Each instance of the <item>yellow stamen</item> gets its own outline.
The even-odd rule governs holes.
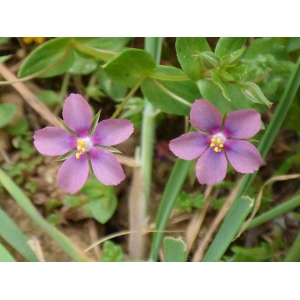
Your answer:
[[[77,145],[78,143],[77,148],[78,152],[75,155],[76,158],[79,159],[81,155],[87,151],[87,147],[86,149],[87,146],[85,142],[83,140],[79,139],[78,141],[77,139]]]

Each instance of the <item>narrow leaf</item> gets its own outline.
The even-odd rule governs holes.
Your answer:
[[[5,247],[0,243],[0,262],[15,262],[15,260]]]
[[[38,260],[37,258],[29,246],[27,242],[27,238],[26,237],[19,228],[9,216],[1,209],[0,210],[0,236],[16,250],[25,258],[29,261],[32,262],[37,262]]]
[[[239,200],[237,205],[234,209],[230,209],[224,220],[222,225],[213,241],[203,259],[204,262],[210,262],[219,261],[222,257],[230,244],[238,232],[254,204],[254,200],[247,196],[242,196]]]

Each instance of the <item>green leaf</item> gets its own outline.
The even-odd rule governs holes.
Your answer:
[[[242,109],[248,109],[254,107],[254,103],[251,103],[241,91],[240,86],[230,83],[226,83],[227,91],[229,94],[229,96],[232,101],[230,102],[225,98],[220,88],[217,84],[212,81],[206,80],[198,80],[198,86],[203,98],[209,100],[221,113],[223,116],[226,112],[230,111]]]
[[[171,237],[168,237],[164,238],[164,247],[165,261],[168,262],[186,262],[187,256],[187,249],[186,245],[181,238],[176,239]]]
[[[54,91],[50,90],[46,90],[39,92],[37,95],[38,99],[40,100],[47,105],[53,105],[59,103],[58,96]]]
[[[0,243],[0,262],[15,262],[15,259],[13,257],[4,246]]]
[[[37,262],[38,260],[28,244],[28,241],[26,237],[12,219],[1,209],[0,210],[0,236],[26,259],[31,262]]]
[[[55,38],[45,42],[32,51],[26,58],[22,64],[20,68],[18,73],[18,77],[25,77],[34,74],[52,66],[58,64],[50,70],[43,74],[39,76],[44,78],[56,76],[64,73],[68,71],[72,65],[74,61],[74,52],[72,49],[72,38]]]
[[[79,197],[74,195],[72,195],[67,197],[63,200],[63,204],[66,205],[73,207],[77,207],[80,206],[81,202]]]
[[[128,89],[125,87],[118,85],[115,84],[106,74],[103,69],[104,68],[99,68],[97,72],[98,80],[100,89],[101,89],[112,99],[116,101],[118,101],[123,100],[126,95]]]
[[[74,61],[72,65],[68,70],[69,73],[73,74],[77,74],[86,75],[91,73],[96,70],[99,65],[99,62],[95,59],[85,55],[84,56],[79,54],[77,51],[74,51]]]
[[[179,115],[189,115],[191,106],[193,102],[197,99],[201,98],[201,94],[200,94],[196,84],[192,81],[188,80],[184,81],[177,81],[159,80],[151,78],[147,78],[142,84],[141,88],[143,93],[149,102],[154,106],[164,112]],[[173,67],[162,66],[158,66],[154,71],[156,74],[160,74],[174,76],[183,76],[184,74],[181,70]]]
[[[138,49],[126,49],[121,53],[114,59],[109,62],[104,66],[104,70],[108,77],[116,83],[122,86],[128,87],[132,87],[139,81],[142,76],[146,76],[148,71],[149,72],[155,68],[156,64],[151,54],[144,50]]]
[[[124,260],[124,256],[122,248],[118,245],[116,245],[112,242],[110,241],[106,241],[103,246],[103,252],[102,256],[100,260],[102,262],[121,262]]]
[[[29,127],[29,125],[27,120],[25,117],[20,117],[16,123],[11,125],[7,125],[6,128],[7,133],[14,136],[23,135],[26,133]]]
[[[73,41],[78,42],[84,44],[84,45],[98,49],[114,51],[119,51],[133,38],[127,37],[77,37],[73,39],[75,40]]]
[[[6,103],[2,103],[4,104],[0,104],[0,128],[5,126],[6,124],[10,122],[10,121],[13,117],[16,111],[16,107],[14,105]]]
[[[244,46],[247,40],[247,38],[243,37],[221,37],[218,42],[215,49],[215,54],[220,57],[227,55],[240,49]]]
[[[212,262],[219,261],[222,257],[230,244],[240,229],[242,225],[252,208],[254,203],[254,200],[247,196],[243,196],[239,198],[238,205],[236,205],[234,209],[229,210],[224,220],[222,225],[210,246],[204,257],[202,261],[205,262]]]
[[[115,195],[113,186],[106,186],[95,180],[86,183],[81,190],[81,192],[89,197],[89,201],[85,204],[84,208],[87,213],[98,221],[102,224],[106,223],[110,219],[114,213],[117,207],[117,199]]]
[[[201,52],[208,51],[212,51],[206,39],[200,37],[198,38],[180,37],[176,39],[176,51],[179,62],[184,72],[188,75],[190,79],[196,81],[201,78],[202,78],[201,73],[202,68],[200,62],[197,57]]]
[[[260,55],[272,54],[276,59],[284,60],[288,60],[288,53],[286,48],[282,45],[278,44],[277,40],[274,38],[257,38],[259,39],[255,39],[247,49],[245,53],[244,57],[250,59],[254,59],[258,57]]]

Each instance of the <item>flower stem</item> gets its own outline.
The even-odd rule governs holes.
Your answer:
[[[138,82],[136,84],[130,91],[127,96],[126,96],[122,102],[118,107],[117,109],[111,117],[111,119],[113,119],[117,117],[124,107],[128,101],[135,93],[141,85],[145,78],[143,75]]]

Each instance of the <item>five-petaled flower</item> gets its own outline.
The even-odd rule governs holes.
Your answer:
[[[97,124],[93,124],[93,117],[91,108],[83,97],[78,94],[71,94],[65,101],[62,114],[65,124],[69,130],[53,127],[49,127],[36,131],[34,135],[34,144],[37,150],[44,155],[59,156],[66,154],[70,154],[60,167],[57,176],[57,181],[59,186],[66,191],[72,194],[76,192],[83,186],[87,179],[89,171],[89,160],[93,171],[99,181],[105,185],[116,185],[126,178],[121,165],[110,151],[110,146],[116,145],[126,140],[133,133],[133,125],[129,120],[113,119],[109,119],[101,121]]]
[[[170,141],[170,150],[177,156],[186,160],[192,160],[199,157],[196,166],[196,174],[198,181],[202,184],[213,185],[221,181],[225,178],[227,167],[227,159],[234,169],[242,173],[252,173],[257,170],[262,163],[263,165],[263,160],[257,149],[249,142],[244,140],[252,137],[260,130],[261,124],[260,114],[254,110],[240,110],[229,113],[223,121],[221,114],[211,103],[206,100],[196,100],[191,109],[190,118],[191,124],[199,131],[188,133]]]

